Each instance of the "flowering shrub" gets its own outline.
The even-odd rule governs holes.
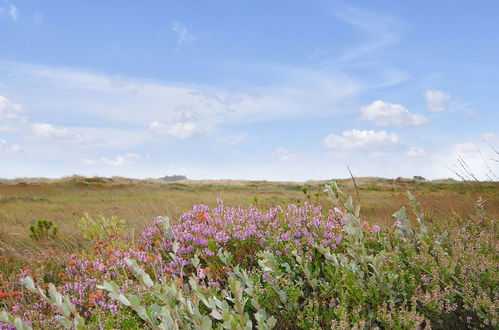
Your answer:
[[[196,255],[203,259],[208,260],[216,254],[219,248],[223,248],[233,253],[237,261],[241,263],[254,261],[253,254],[258,250],[269,249],[275,250],[277,254],[283,254],[290,255],[291,250],[298,250],[305,253],[315,244],[334,249],[342,241],[342,234],[343,220],[336,211],[330,210],[324,213],[321,207],[306,203],[302,205],[290,204],[285,208],[278,206],[264,212],[256,208],[245,209],[241,207],[235,208],[225,206],[220,199],[218,206],[210,210],[206,205],[195,205],[192,210],[182,215],[179,220],[179,224],[172,227],[172,236],[179,245],[176,256],[179,261],[188,264],[191,257]],[[160,217],[156,227],[149,227],[143,231],[143,239],[141,247],[144,251],[152,251],[160,253],[171,248],[172,241],[169,237],[165,237],[161,221],[165,220]]]
[[[497,229],[496,220],[487,218],[482,202],[478,203],[477,217],[466,222],[427,225],[424,213],[413,196],[409,195],[413,216],[403,208],[394,214],[396,220],[393,228],[378,228],[362,221],[359,207],[334,184],[326,186],[326,191],[335,207],[327,211],[311,204],[278,206],[265,211],[256,208],[226,207],[220,199],[217,207],[211,209],[204,205],[195,205],[192,210],[182,215],[177,224],[171,226],[168,219],[161,217],[145,229],[136,240],[113,231],[100,234],[92,229],[96,240],[92,254],[73,255],[60,274],[37,273],[26,270],[0,288],[0,329],[7,328],[131,328],[173,329],[178,328],[283,328],[397,328],[408,329],[429,327],[494,328],[498,326],[498,300]]]

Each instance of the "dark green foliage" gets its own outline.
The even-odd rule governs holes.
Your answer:
[[[58,226],[55,225],[51,220],[45,219],[37,219],[36,222],[29,227],[30,237],[35,240],[39,240],[45,238],[54,238],[57,236],[58,232]]]

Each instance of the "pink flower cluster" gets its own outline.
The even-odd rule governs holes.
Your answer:
[[[96,285],[106,280],[118,280],[122,292],[136,294],[148,290],[135,282],[124,259],[128,258],[138,261],[157,277],[169,277],[173,274],[182,274],[182,266],[189,265],[192,257],[196,255],[205,260],[211,258],[217,254],[219,248],[230,250],[238,250],[243,258],[254,259],[254,253],[260,250],[270,250],[280,255],[289,255],[294,250],[311,258],[312,246],[317,244],[334,249],[342,240],[343,221],[335,211],[331,210],[324,212],[321,207],[306,203],[302,205],[291,204],[285,207],[279,206],[263,211],[257,208],[227,207],[220,199],[217,206],[211,209],[205,205],[195,205],[193,209],[183,214],[171,228],[173,233],[173,240],[166,238],[161,222],[157,222],[145,228],[134,246],[128,245],[126,237],[117,237],[108,242],[99,242],[94,248],[94,254],[85,256],[72,255],[63,273],[57,276],[62,283],[58,283],[58,291],[68,296],[80,314],[87,318],[93,316],[96,308],[106,311],[112,315],[117,315],[120,307],[117,302],[98,290]],[[29,310],[20,311],[13,308],[11,312],[22,315],[27,321],[34,318],[45,324],[55,324],[55,310],[44,302],[36,302]],[[179,245],[173,261],[169,255],[175,242]],[[218,289],[220,283],[210,280],[207,285]],[[33,315],[37,310],[45,310],[49,313]],[[205,277],[208,268],[204,268],[201,277]],[[7,327],[0,322],[0,329]]]
[[[291,204],[286,207],[278,206],[265,211],[255,208],[231,207],[225,206],[220,199],[217,207],[211,209],[205,205],[195,205],[192,210],[183,214],[176,225],[172,226],[174,238],[180,245],[176,256],[188,260],[195,254],[199,256],[213,256],[221,246],[228,249],[240,245],[256,245],[262,249],[278,249],[290,253],[295,249],[299,251],[306,250],[316,243],[326,247],[335,248],[342,240],[343,221],[337,213],[332,210],[324,213],[321,207],[306,203],[302,205]],[[143,233],[145,247],[155,250],[170,248],[171,243],[163,238],[158,242],[158,237],[162,238],[161,227],[161,226],[146,228]]]

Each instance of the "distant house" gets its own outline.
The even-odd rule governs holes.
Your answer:
[[[186,180],[187,180],[187,177],[183,175],[172,175],[170,176],[166,176],[159,179],[169,182],[179,181]]]

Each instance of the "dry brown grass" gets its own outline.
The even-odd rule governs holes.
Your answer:
[[[123,178],[87,178],[76,176],[58,180],[30,179],[0,180],[0,252],[10,260],[12,266],[0,265],[0,271],[7,272],[29,264],[46,266],[47,261],[61,265],[69,254],[86,250],[88,246],[78,230],[77,223],[84,213],[116,216],[126,219],[131,229],[136,231],[159,215],[168,215],[174,221],[194,204],[203,203],[213,207],[219,195],[227,205],[252,206],[256,195],[259,207],[266,208],[275,205],[309,200],[299,188],[306,185],[310,190],[310,201],[330,208],[330,204],[323,195],[315,196],[323,190],[324,181],[295,182],[239,181],[188,181],[165,183],[158,180],[135,180]],[[403,205],[407,206],[406,190],[412,190],[434,222],[457,216],[463,218],[474,213],[474,203],[480,195],[486,200],[489,214],[496,219],[499,215],[499,188],[497,183],[489,183],[470,189],[463,184],[452,181],[438,182],[417,182],[410,180],[390,180],[375,178],[356,178],[363,216],[368,222],[389,227],[393,222],[391,214]],[[28,226],[38,218],[47,218],[59,225],[60,231],[57,239],[45,242],[35,242],[29,237]],[[351,180],[339,180],[340,185],[357,200],[357,195]]]

